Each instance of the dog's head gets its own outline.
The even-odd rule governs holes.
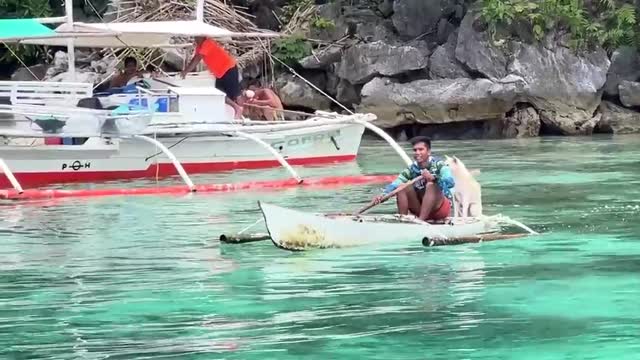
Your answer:
[[[468,170],[465,164],[458,158],[456,156],[450,157],[447,155],[445,155],[445,162],[450,168],[454,175],[455,176],[463,175],[464,174],[468,174],[472,176],[476,176],[480,174],[480,170],[478,169]]]

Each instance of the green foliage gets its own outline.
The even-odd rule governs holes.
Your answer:
[[[48,0],[0,0],[0,18],[17,18],[44,17],[51,16],[52,11]]]
[[[311,44],[301,37],[297,36],[292,36],[274,42],[272,51],[274,56],[290,66],[294,66],[303,58],[311,54]]]
[[[327,29],[328,30],[333,30],[335,27],[335,23],[330,19],[325,18],[320,16],[317,16],[312,20],[311,25],[315,28],[321,30]]]
[[[0,0],[0,18],[36,18],[52,16],[52,10],[48,0]],[[17,45],[19,46],[10,45],[8,46],[16,55],[15,57],[10,51],[6,51],[0,58],[0,66],[9,66],[18,63],[17,56],[28,65],[44,60],[46,56],[45,50],[42,46],[26,45]]]
[[[590,7],[585,6],[582,0],[483,0],[481,15],[493,40],[500,31],[508,28],[516,22],[528,25],[535,40],[542,40],[550,30],[557,29],[568,30],[571,36],[571,46],[575,49],[586,49],[601,46],[610,51],[622,45],[637,45],[639,31],[635,6],[628,4],[618,6],[614,0],[598,0]]]

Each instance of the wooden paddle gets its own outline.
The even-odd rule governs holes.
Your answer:
[[[394,196],[406,188],[406,187],[411,186],[417,181],[423,178],[423,176],[421,175],[408,182],[401,185],[393,191],[383,197],[382,197],[381,201],[377,204],[373,201],[365,207],[361,208],[358,212],[354,213],[354,215],[359,215],[381,203],[385,202],[385,201]]]

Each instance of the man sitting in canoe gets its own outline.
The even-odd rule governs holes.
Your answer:
[[[195,37],[196,45],[194,56],[190,62],[182,72],[181,75],[184,80],[187,73],[193,70],[200,60],[202,59],[208,69],[216,79],[215,87],[226,94],[226,103],[233,107],[235,111],[236,118],[242,118],[243,108],[237,104],[237,99],[241,94],[239,74],[235,59],[218,43],[208,38],[198,36]]]
[[[413,147],[415,160],[410,166],[400,173],[396,180],[386,186],[382,195],[377,196],[372,200],[375,204],[380,203],[382,197],[393,191],[401,185],[422,175],[423,179],[416,181],[413,185],[407,187],[396,195],[398,213],[406,216],[410,212],[424,221],[431,220],[443,220],[449,216],[453,199],[453,190],[455,182],[450,169],[444,160],[431,155],[431,142],[429,138],[423,136],[419,136],[410,140]]]

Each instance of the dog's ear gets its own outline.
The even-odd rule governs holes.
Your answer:
[[[455,156],[453,156],[453,161],[454,163],[458,163],[459,161],[459,159]]]

